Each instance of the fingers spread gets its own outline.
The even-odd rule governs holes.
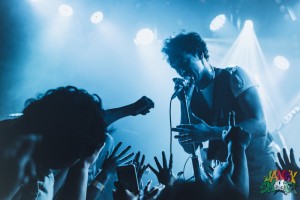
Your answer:
[[[111,155],[111,157],[114,157],[116,153],[122,144],[122,142],[119,142],[115,148],[114,149]]]
[[[172,128],[171,130],[175,132],[189,132],[192,130],[185,128]]]
[[[130,151],[128,150],[132,147],[130,146],[128,146],[116,156],[116,159],[118,159],[124,155],[127,151]]]
[[[127,161],[129,159],[135,154],[133,153],[130,154],[126,156],[121,159],[120,158],[117,162],[118,165],[123,163]]]

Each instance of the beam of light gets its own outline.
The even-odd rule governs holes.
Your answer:
[[[102,12],[100,11],[96,11],[98,12],[95,12],[91,15],[90,20],[93,24],[97,24],[101,22],[102,21],[104,16]]]
[[[279,114],[278,105],[283,105],[283,100],[277,88],[278,80],[274,75],[274,72],[270,70],[270,67],[266,60],[255,33],[253,22],[249,21],[246,21],[240,33],[227,52],[220,64],[222,66],[239,66],[246,70],[250,74],[252,78],[255,76],[256,81],[261,87],[257,88],[262,101],[263,107],[266,113],[266,117],[270,127],[276,127],[278,120]]]
[[[210,30],[214,32],[219,30],[223,27],[226,22],[227,19],[225,15],[223,14],[219,14],[221,15],[218,15],[211,21],[210,26]]]
[[[249,30],[253,29],[254,28],[254,24],[252,20],[246,20],[244,24],[244,29]]]
[[[41,18],[41,20],[46,24],[49,20],[50,22],[52,18],[57,16],[57,12],[52,12],[57,10],[59,13],[57,5],[52,2],[47,1],[43,0],[30,0],[30,4],[31,4],[33,10],[37,16],[37,17]]]
[[[288,7],[287,6],[287,10],[288,14],[290,17],[292,21],[296,21],[297,19],[297,17],[295,13],[292,8]]]
[[[287,58],[283,56],[278,55],[278,56],[275,57],[273,61],[276,67],[281,70],[287,70],[289,68],[290,64]]]
[[[155,38],[155,34],[154,33],[151,29],[147,28],[143,28],[145,29],[142,29],[138,31],[134,40],[134,43],[137,45],[145,45],[143,46],[149,45],[153,42]]]
[[[60,15],[64,17],[69,17],[73,15],[73,9],[70,5],[64,4],[63,4],[59,6],[58,10]]]

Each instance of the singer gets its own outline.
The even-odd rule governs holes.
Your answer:
[[[217,68],[210,65],[208,50],[205,42],[198,33],[193,32],[189,33],[181,33],[164,41],[162,52],[166,55],[167,61],[174,70],[183,78],[190,77],[188,84],[176,94],[178,88],[175,93],[180,102],[181,106],[181,124],[172,130],[179,133],[178,138],[181,145],[187,153],[192,153],[192,143],[199,144],[209,140],[209,146],[207,152],[207,159],[214,160],[225,161],[227,156],[227,150],[225,145],[222,140],[222,131],[228,129],[228,119],[230,111],[235,111],[236,120],[236,124],[251,134],[251,142],[246,151],[248,167],[249,178],[250,180],[249,184],[250,190],[249,199],[281,199],[280,193],[275,195],[260,194],[260,186],[265,175],[270,169],[276,169],[272,154],[268,146],[270,142],[267,138],[266,122],[262,107],[257,90],[257,86],[251,80],[245,71],[240,67]],[[187,124],[187,114],[190,116],[192,124]],[[186,101],[189,114],[184,107],[184,101]]]

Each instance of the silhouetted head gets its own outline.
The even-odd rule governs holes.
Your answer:
[[[164,41],[164,45],[161,52],[165,53],[167,60],[171,67],[175,69],[180,76],[184,78],[189,77],[193,79],[195,84],[199,89],[203,89],[209,85],[214,76],[213,68],[208,62],[209,57],[207,48],[206,44],[203,40],[198,33],[192,32],[188,33],[181,33],[173,37],[169,38]]]
[[[105,137],[105,123],[103,117],[103,111],[100,97],[96,95],[90,95],[87,91],[71,86],[48,90],[45,94],[39,96],[35,99],[30,99],[26,101],[25,109],[23,111],[23,115],[20,119],[20,123],[22,128],[21,132],[30,133],[35,133],[42,136],[42,142],[38,144],[33,155],[34,159],[38,166],[55,169],[72,165],[76,161],[80,158],[85,157],[92,154],[98,145],[103,145]]]
[[[164,44],[162,50],[162,52],[166,55],[168,63],[172,66],[171,67],[175,68],[177,67],[172,64],[175,62],[184,54],[191,54],[192,56],[196,56],[200,59],[205,59],[208,61],[209,58],[208,51],[206,44],[199,34],[195,32],[191,32],[187,33],[181,33],[173,37],[167,38],[169,39],[164,40]],[[179,63],[180,66],[184,66],[184,63]],[[181,61],[184,62],[184,60]]]

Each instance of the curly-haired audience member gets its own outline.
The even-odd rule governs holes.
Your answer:
[[[56,169],[60,169],[71,166],[79,160],[88,158],[100,150],[105,140],[105,134],[106,126],[100,97],[96,95],[90,95],[87,91],[71,86],[48,90],[45,94],[40,94],[37,98],[27,100],[21,117],[14,119],[5,120],[0,122],[1,134],[6,135],[10,135],[10,137],[24,135],[37,134],[42,138],[40,142],[36,143],[32,156],[37,172],[37,176],[26,185],[20,189],[22,195],[22,199],[33,199],[37,196],[44,196],[51,199],[53,195],[53,186],[54,178],[51,170]],[[9,168],[4,170],[9,172]],[[26,168],[31,166],[25,166]]]

